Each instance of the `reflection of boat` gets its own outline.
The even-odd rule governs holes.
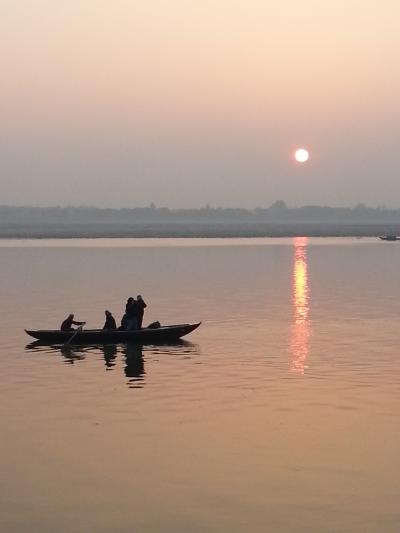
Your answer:
[[[109,344],[87,344],[63,346],[46,344],[40,341],[36,341],[32,342],[25,347],[25,350],[40,354],[49,355],[61,354],[68,366],[83,362],[87,355],[98,356],[105,361],[105,370],[108,371],[118,368],[117,359],[118,356],[123,356],[125,363],[124,371],[127,378],[127,386],[132,389],[141,388],[145,385],[145,359],[150,362],[159,360],[161,355],[174,356],[179,360],[188,359],[195,356],[200,355],[198,346],[187,341],[178,339],[178,340],[170,342],[143,345],[139,343],[126,343],[125,345]]]
[[[146,328],[139,330],[126,331],[114,330],[106,330],[92,329],[70,332],[66,332],[59,330],[25,330],[27,334],[43,342],[51,344],[54,343],[66,343],[74,334],[73,343],[77,344],[106,343],[125,343],[129,342],[145,344],[177,340],[198,328],[201,322],[193,324],[187,324],[164,326],[157,328]]]
[[[386,241],[396,241],[400,240],[400,237],[396,236],[398,235],[385,235],[383,236],[379,236],[380,239]]]

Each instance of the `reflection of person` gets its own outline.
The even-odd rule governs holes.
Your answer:
[[[136,302],[137,310],[137,315],[138,329],[142,329],[142,326],[144,314],[144,310],[147,306],[143,299],[141,295],[138,295],[137,298]]]
[[[116,323],[115,320],[110,311],[106,310],[105,313],[106,319],[105,323],[103,327],[103,330],[113,330],[117,329]]]
[[[117,354],[117,347],[114,343],[110,345],[103,345],[102,344],[101,349],[103,352],[104,359],[105,361],[105,365],[107,370],[111,370],[115,365],[115,361]]]
[[[62,345],[60,349],[60,352],[69,364],[73,364],[77,361],[84,360],[85,358],[85,353],[84,349],[79,349],[76,347],[72,348],[70,345]]]
[[[70,314],[62,323],[60,327],[61,332],[62,331],[76,331],[72,327],[72,325],[76,325],[80,326],[86,324],[86,322],[78,321],[74,321],[74,314]]]
[[[130,378],[129,383],[134,387],[133,383],[140,381],[144,381],[142,376],[145,374],[144,366],[144,362],[142,352],[142,346],[133,344],[128,344],[125,350],[126,362],[125,373],[126,377]]]

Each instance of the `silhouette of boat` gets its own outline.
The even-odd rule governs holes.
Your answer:
[[[396,236],[398,235],[385,235],[383,236],[379,236],[380,239],[386,241],[396,241],[400,240],[400,237]]]
[[[69,341],[74,335],[73,344],[112,343],[130,343],[151,344],[161,342],[177,340],[193,331],[199,327],[201,322],[192,324],[186,324],[163,326],[156,328],[144,328],[140,330],[125,331],[117,330],[90,329],[77,331],[67,332],[59,330],[24,330],[27,334],[44,343],[53,344],[63,344]]]

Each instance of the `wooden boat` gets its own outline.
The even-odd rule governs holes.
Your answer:
[[[68,332],[57,330],[25,330],[27,334],[44,343],[51,344],[63,344],[72,340],[73,344],[112,343],[130,343],[151,344],[159,342],[171,341],[175,341],[197,329],[202,322],[192,324],[186,324],[163,326],[156,328],[144,328],[140,330],[125,331],[117,330],[90,329]]]
[[[396,236],[398,235],[385,235],[383,236],[379,236],[380,239],[386,241],[396,241],[400,240],[400,237]]]

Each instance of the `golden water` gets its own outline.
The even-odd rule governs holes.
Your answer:
[[[400,433],[398,425],[400,386],[399,340],[400,290],[400,246],[368,239],[298,239],[0,241],[2,324],[1,351],[0,530],[7,532],[137,532],[142,533],[264,532],[399,532],[400,526],[398,506]],[[119,319],[127,296],[142,293],[149,306],[145,321],[160,320],[163,324],[203,320],[202,327],[181,343],[167,346],[130,346],[54,347],[32,346],[22,328],[53,328],[70,312],[94,327],[102,325],[104,309],[111,309]]]

